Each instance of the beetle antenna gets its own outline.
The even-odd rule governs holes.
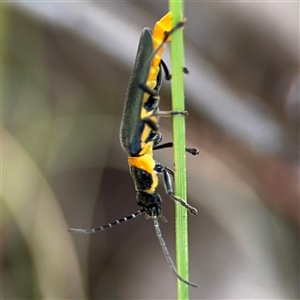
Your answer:
[[[193,287],[198,287],[197,285],[188,281],[184,279],[179,275],[173,262],[170,255],[165,242],[162,236],[162,235],[157,218],[153,211],[152,216],[152,218],[154,223],[154,227],[156,232],[156,234],[159,240],[159,242],[161,246],[166,259],[171,269],[179,280],[180,280],[186,284]]]
[[[121,223],[125,221],[125,222],[135,218],[145,212],[145,210],[143,207],[142,209],[130,215],[116,220],[112,222],[98,227],[92,228],[83,229],[75,228],[69,228],[68,231],[73,233],[77,233],[90,234],[99,232],[100,230],[104,231],[104,230],[112,227]]]

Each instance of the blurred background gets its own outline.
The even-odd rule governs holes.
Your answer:
[[[176,295],[176,280],[169,268],[156,237],[152,222],[142,216],[121,226],[91,236],[72,235],[67,231],[69,227],[85,228],[104,224],[137,211],[134,186],[128,170],[127,159],[119,143],[119,129],[127,85],[135,57],[140,33],[144,27],[152,27],[168,10],[168,1],[53,2],[25,2],[1,3],[2,103],[2,239],[1,247],[2,267],[2,299],[174,299]],[[188,201],[199,210],[198,216],[189,218],[190,256],[190,280],[198,284],[198,289],[189,289],[192,299],[299,299],[299,2],[187,2],[185,12],[188,22],[184,30],[186,66],[191,73],[185,77],[187,111],[187,146],[200,148],[200,156],[187,156]],[[169,222],[160,225],[171,255],[175,260],[174,231],[174,202],[159,187],[164,202],[163,213]],[[164,82],[161,94],[161,110],[171,109],[170,83]],[[167,166],[173,167],[172,149],[157,151],[155,158]],[[171,119],[162,119],[160,128],[166,142],[172,140]],[[169,66],[169,50],[163,57]]]

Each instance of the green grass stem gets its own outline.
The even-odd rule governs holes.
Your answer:
[[[184,78],[183,69],[184,63],[183,40],[183,30],[178,30],[172,35],[171,46],[171,67],[172,78],[171,82],[172,94],[172,110],[185,111],[184,98]],[[186,186],[186,164],[185,141],[185,117],[176,114],[173,118],[173,130],[174,152],[175,174],[175,194],[183,199],[187,199]],[[179,204],[176,204],[176,220],[175,224],[176,230],[176,257],[177,269],[179,273],[184,279],[188,280],[188,235],[187,214],[187,210]],[[183,4],[181,0],[174,1],[170,0],[169,5],[173,18],[173,26],[183,18]],[[189,287],[178,279],[177,292],[177,300],[189,299]]]

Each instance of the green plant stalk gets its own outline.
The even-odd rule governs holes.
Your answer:
[[[171,46],[171,55],[172,77],[171,83],[172,95],[172,110],[185,111],[184,98],[184,79],[183,68],[184,64],[183,41],[183,30],[178,30],[172,35]],[[186,186],[186,164],[185,141],[185,117],[176,114],[173,118],[173,132],[175,175],[175,194],[183,199],[187,199]],[[179,204],[176,204],[176,220],[175,224],[176,230],[176,260],[178,273],[185,279],[188,280],[188,235],[187,210]],[[173,20],[173,26],[183,18],[183,4],[180,0],[174,1],[170,0],[169,5]],[[177,292],[177,298],[181,300],[184,299],[189,299],[189,287],[178,279]]]

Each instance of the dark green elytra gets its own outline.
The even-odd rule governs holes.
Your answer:
[[[133,155],[139,153],[141,150],[140,142],[141,132],[143,124],[141,121],[141,113],[143,102],[143,96],[145,91],[138,86],[141,84],[146,84],[150,67],[149,59],[153,52],[152,31],[148,28],[144,28],[141,34],[139,42],[138,49],[134,66],[130,79],[126,95],[126,98],[120,130],[120,140],[122,148],[127,152]]]

